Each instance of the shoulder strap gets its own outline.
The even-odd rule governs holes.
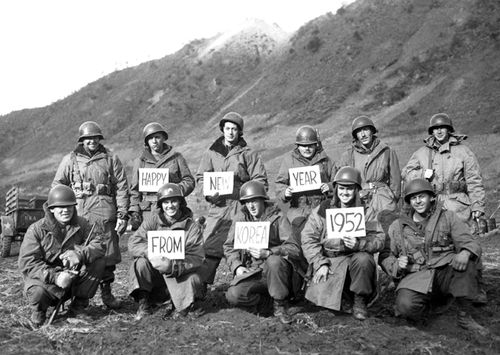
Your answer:
[[[432,148],[428,148],[429,152],[428,150],[428,158],[427,169],[432,169],[433,161],[433,150]]]
[[[405,242],[404,234],[403,233],[403,228],[404,230],[403,224],[401,218],[399,218],[398,221],[400,229],[401,239],[401,247],[403,255],[403,256],[407,256],[407,250]]]
[[[430,219],[426,229],[425,238],[425,245],[426,253],[430,258],[431,245],[433,235],[441,215],[443,211],[441,203],[437,203],[439,204],[436,204],[436,210],[435,212]]]
[[[73,150],[70,154],[70,159],[72,163],[71,171],[70,176],[72,183],[77,182],[83,182],[83,179],[80,172],[79,166],[77,161],[75,152]],[[74,181],[75,179],[74,180],[75,174],[79,181]]]

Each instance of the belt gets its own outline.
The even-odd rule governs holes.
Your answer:
[[[367,183],[363,183],[362,186],[363,189],[375,189],[375,190],[379,188],[386,187],[388,186],[388,184],[384,182],[365,182]]]
[[[451,181],[453,182],[437,183],[432,183],[433,186],[436,193],[449,193],[447,194],[461,192],[467,193],[467,185],[465,181]]]

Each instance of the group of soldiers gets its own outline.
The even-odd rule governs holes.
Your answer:
[[[77,147],[59,164],[45,207],[45,217],[28,228],[20,250],[19,265],[23,274],[27,299],[32,308],[31,322],[37,327],[45,323],[48,308],[71,298],[68,315],[85,314],[89,301],[100,286],[103,303],[110,308],[121,307],[111,290],[116,264],[120,262],[119,237],[130,223],[133,233],[129,238],[128,249],[133,259],[129,272],[129,292],[139,306],[135,317],[138,321],[153,312],[155,306],[171,300],[168,317],[195,317],[203,312],[199,303],[207,294],[207,285],[213,284],[219,264],[225,257],[233,278],[225,295],[230,304],[257,312],[272,305],[273,313],[282,323],[291,323],[293,318],[288,309],[289,303],[302,297],[319,306],[352,314],[358,320],[367,319],[369,306],[377,297],[377,263],[396,285],[395,315],[415,320],[423,318],[436,303],[450,304],[455,299],[458,305],[458,324],[466,329],[486,332],[470,315],[471,304],[487,302],[482,282],[481,248],[472,232],[474,219],[484,214],[485,194],[477,158],[463,142],[466,136],[456,134],[451,119],[442,112],[431,117],[425,145],[416,151],[401,171],[396,152],[378,138],[376,125],[368,116],[359,116],[352,121],[352,144],[336,162],[325,153],[317,130],[310,126],[301,126],[296,133],[294,149],[283,157],[276,180],[276,203],[269,201],[266,169],[261,158],[243,139],[244,121],[239,113],[229,112],[219,122],[221,134],[204,154],[194,177],[183,156],[167,144],[168,133],[160,123],[149,123],[143,128],[144,150],[135,161],[130,185],[120,159],[102,145],[103,135],[98,123],[87,121],[80,126]],[[194,217],[185,200],[198,184],[202,186],[205,172],[233,172],[233,193],[221,195],[217,193],[204,196],[210,207],[204,223]],[[332,210],[361,207],[364,214],[364,236],[329,237],[327,216]],[[185,258],[180,260],[148,254],[148,231],[179,230],[185,232]],[[269,222],[269,241],[267,248],[234,249],[236,222],[265,222]],[[319,166],[321,182],[314,190],[298,191],[290,184],[290,168]],[[156,192],[143,192],[139,187],[140,168],[168,169],[169,181]],[[387,214],[395,216],[390,228],[379,223]]]

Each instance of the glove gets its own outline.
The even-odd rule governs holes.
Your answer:
[[[56,274],[55,281],[55,285],[63,289],[66,289],[70,287],[74,277],[74,274],[71,273],[67,271],[61,271]]]
[[[118,218],[116,224],[115,230],[118,234],[119,235],[123,234],[126,230],[127,226],[127,220],[120,218]]]
[[[142,216],[140,212],[136,212],[134,211],[135,212],[130,212],[130,223],[133,231],[137,230],[141,224],[142,224],[143,220]]]
[[[80,257],[78,253],[77,253],[73,250],[67,250],[58,257],[63,261],[63,265],[67,268],[73,268],[79,265],[80,263]]]
[[[172,260],[165,257],[159,256],[153,256],[155,257],[150,257],[149,260],[152,266],[162,274],[171,274],[172,272]]]
[[[185,272],[186,268],[185,264],[183,260],[174,260],[172,269],[172,273],[174,277],[180,277]]]
[[[208,202],[217,206],[218,206],[223,203],[223,199],[224,198],[220,197],[219,193],[217,193],[212,196],[206,196],[205,198]]]

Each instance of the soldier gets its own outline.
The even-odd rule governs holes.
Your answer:
[[[139,191],[139,169],[144,168],[157,168],[168,169],[168,182],[178,184],[182,191],[184,197],[188,196],[193,191],[195,184],[194,178],[184,158],[180,153],[173,150],[172,146],[167,144],[168,134],[162,125],[156,122],[153,122],[146,125],[143,130],[143,136],[145,148],[140,156],[135,160],[134,165],[130,189],[130,205],[129,209],[130,221],[133,230],[137,230],[146,214],[149,214],[155,208],[156,202],[156,192],[143,192]]]
[[[297,294],[307,265],[301,253],[299,237],[292,229],[290,223],[277,206],[269,202],[264,184],[257,181],[249,181],[242,185],[240,192],[240,201],[243,206],[235,220],[244,222],[263,221],[269,221],[270,223],[268,247],[260,249],[254,248],[247,250],[234,249],[235,231],[235,223],[231,227],[228,238],[224,244],[224,252],[234,278],[226,294],[226,298],[231,305],[249,307],[265,304],[264,300],[270,296],[273,300],[274,315],[284,324],[292,323],[292,319],[288,312],[288,299]]]
[[[101,237],[94,235],[90,235],[91,228],[87,221],[78,215],[74,206],[77,204],[75,195],[70,187],[62,186],[55,186],[49,193],[47,202],[43,206],[45,217],[34,223],[28,228],[20,248],[18,263],[23,276],[25,293],[32,310],[31,319],[33,326],[39,327],[46,321],[46,312],[49,306],[55,306],[61,298],[72,299],[69,315],[77,315],[82,313],[89,303],[89,299],[94,296],[104,271],[105,263],[103,257],[105,253],[105,244]]]
[[[465,329],[477,331],[482,334],[486,334],[487,330],[475,322],[468,313],[471,301],[478,293],[477,272],[477,262],[481,254],[481,247],[472,237],[463,221],[452,211],[444,209],[442,202],[437,202],[431,185],[426,179],[415,179],[407,184],[405,190],[405,201],[411,205],[409,215],[403,215],[390,226],[389,231],[391,250],[391,255],[384,260],[384,266],[398,281],[395,310],[396,314],[414,320],[424,316],[431,300],[441,300],[449,296],[454,297],[459,305],[458,324]]]
[[[327,237],[326,220],[327,209],[346,208],[363,206],[359,194],[361,187],[361,175],[359,171],[351,167],[341,167],[335,176],[334,181],[335,191],[333,199],[324,201],[311,213],[301,234],[302,248],[305,257],[309,263],[312,279],[306,292],[306,298],[317,305],[335,310],[343,310],[352,314],[357,320],[365,320],[368,316],[367,303],[376,293],[376,265],[373,254],[382,250],[384,246],[385,236],[379,223],[373,220],[365,219],[366,237],[358,238],[351,236],[344,236],[338,239]],[[354,303],[351,311],[350,302],[353,295]],[[370,215],[367,211],[364,215]]]
[[[223,245],[226,239],[233,220],[238,210],[238,201],[240,187],[249,180],[255,180],[261,182],[267,190],[268,184],[266,171],[259,155],[248,147],[243,135],[244,122],[242,116],[234,112],[229,112],[220,120],[219,127],[223,135],[217,139],[203,155],[196,177],[199,185],[203,186],[203,172],[221,172],[230,171],[234,172],[234,182],[232,194],[222,196],[218,194],[204,197],[210,203],[204,235],[205,258],[202,277],[205,284],[213,284],[217,268],[223,256]]]
[[[444,208],[455,212],[460,220],[466,223],[472,231],[473,219],[477,219],[484,214],[485,206],[485,190],[482,179],[479,164],[475,155],[463,142],[468,136],[456,134],[451,120],[446,113],[438,113],[431,117],[428,129],[429,137],[424,140],[425,145],[417,150],[410,158],[407,164],[402,171],[402,176],[406,183],[417,178],[427,179],[432,185],[439,201],[443,203]],[[487,303],[487,296],[482,283],[482,269],[481,262],[479,262],[480,292],[475,302],[481,304]]]
[[[310,126],[302,126],[297,130],[295,142],[296,146],[294,150],[283,159],[276,179],[276,191],[277,197],[284,203],[289,203],[289,208],[287,216],[292,225],[296,226],[299,233],[303,227],[312,209],[319,205],[326,197],[327,194],[333,191],[332,179],[335,174],[337,167],[325,153],[320,142],[317,130]],[[318,165],[320,169],[321,179],[322,184],[319,190],[294,193],[290,185],[289,168],[313,166]]]
[[[87,121],[80,126],[78,143],[74,151],[64,157],[59,166],[52,183],[53,187],[61,184],[70,186],[75,193],[77,201],[77,210],[79,215],[85,218],[92,224],[97,223],[101,232],[108,236],[106,250],[106,268],[101,285],[101,294],[103,303],[108,307],[114,309],[120,307],[120,302],[111,294],[111,284],[114,280],[114,271],[121,258],[118,234],[122,234],[126,229],[128,217],[127,213],[129,200],[127,180],[124,169],[120,160],[100,143],[103,138],[102,131],[98,124],[92,121]]]
[[[195,308],[194,302],[201,294],[202,282],[197,271],[201,265],[204,257],[202,229],[192,218],[192,211],[188,208],[180,185],[167,183],[158,190],[156,209],[150,214],[146,218],[134,235],[129,238],[128,248],[134,260],[130,267],[129,278],[130,294],[139,304],[135,319],[139,320],[151,313],[151,307],[153,303],[161,303],[170,298],[175,308],[174,318],[184,317],[188,315],[198,316],[202,310]],[[160,230],[178,230],[185,231],[185,260],[172,260],[165,257],[156,257],[148,256],[148,231],[157,231]]]
[[[372,120],[365,116],[360,116],[353,119],[351,131],[353,139],[351,147],[342,155],[339,166],[352,166],[361,172],[362,184],[361,196],[368,204],[374,216],[367,216],[368,219],[377,218],[378,214],[383,210],[396,211],[401,191],[401,178],[399,162],[395,151],[377,137],[377,130]]]

